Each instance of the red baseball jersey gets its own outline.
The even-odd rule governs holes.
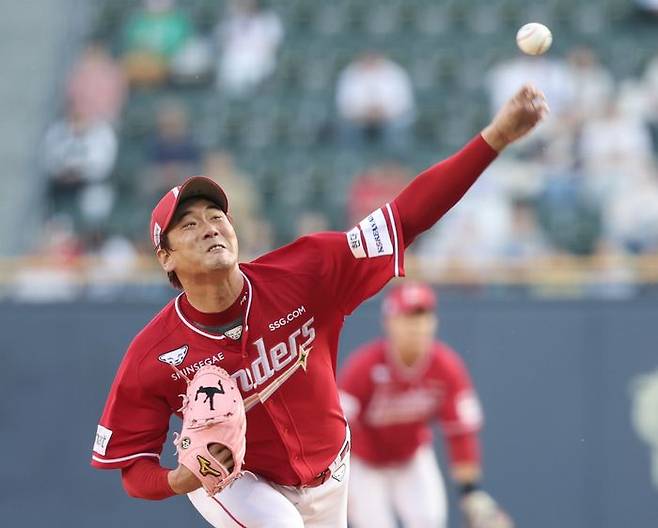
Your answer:
[[[203,364],[215,364],[227,370],[238,382],[247,410],[247,447],[244,468],[282,485],[300,485],[310,481],[333,462],[346,437],[346,423],[339,401],[335,380],[337,345],[344,318],[364,300],[379,291],[391,277],[403,275],[403,243],[398,214],[394,204],[388,204],[370,215],[348,232],[329,232],[303,237],[250,263],[239,265],[246,284],[244,325],[222,335],[212,334],[186,318],[181,309],[182,295],[171,301],[134,339],[124,357],[115,378],[98,427],[92,458],[93,467],[110,469],[125,467],[138,457],[159,457],[166,438],[170,416],[181,406],[180,394],[185,393],[185,381],[172,365],[190,378]]]
[[[482,424],[481,408],[467,371],[460,357],[447,345],[437,341],[422,363],[411,368],[403,365],[390,351],[385,341],[379,340],[365,345],[352,353],[340,373],[338,383],[345,412],[351,428],[353,453],[373,465],[385,465],[407,461],[420,446],[430,441],[432,436],[429,424],[434,418],[438,421],[445,435],[479,431]]]

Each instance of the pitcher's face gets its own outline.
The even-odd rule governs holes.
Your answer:
[[[157,254],[162,266],[167,272],[174,271],[182,282],[189,276],[196,276],[225,269],[229,270],[236,266],[238,261],[238,241],[233,227],[227,215],[214,203],[204,198],[189,199],[180,205],[166,234],[169,249],[159,249]]]

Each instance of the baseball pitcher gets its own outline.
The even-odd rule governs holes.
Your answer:
[[[393,278],[404,274],[404,249],[443,216],[463,195],[503,148],[529,132],[548,110],[542,93],[527,85],[504,105],[488,126],[457,154],[419,174],[393,201],[374,211],[347,232],[327,232],[306,236],[248,263],[239,263],[237,236],[230,215],[229,200],[219,185],[204,177],[192,177],[163,196],[152,212],[150,233],[155,255],[172,284],[182,290],[133,339],[119,367],[99,422],[93,449],[92,466],[102,469],[120,469],[126,493],[137,498],[162,499],[184,493],[212,527],[345,528],[349,471],[350,433],[340,405],[335,379],[337,345],[344,318]],[[172,413],[184,420],[176,442],[180,464],[174,469],[162,467],[159,461]],[[234,401],[232,386],[239,392],[242,402]],[[238,438],[244,431],[244,451]]]

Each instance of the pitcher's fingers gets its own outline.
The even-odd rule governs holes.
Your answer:
[[[223,463],[227,461],[232,458],[231,455],[230,450],[226,449],[222,451],[216,456],[216,459]]]

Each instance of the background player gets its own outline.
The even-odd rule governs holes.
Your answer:
[[[124,486],[131,496],[156,499],[187,493],[196,508],[214,526],[337,528],[346,526],[347,482],[349,471],[349,432],[340,405],[335,380],[337,345],[343,321],[362,301],[379,291],[391,277],[404,275],[403,250],[422,232],[430,227],[456,203],[503,148],[529,132],[548,110],[542,93],[527,85],[506,103],[491,123],[456,155],[422,172],[390,203],[373,212],[347,233],[321,233],[303,237],[250,263],[238,263],[238,240],[228,212],[230,203],[222,189],[209,179],[195,176],[166,194],[152,211],[151,236],[158,260],[173,284],[183,290],[133,340],[117,372],[98,427],[91,464],[98,468],[121,469]],[[170,416],[180,407],[179,394],[185,392],[185,380],[171,369],[172,364],[188,376],[204,364],[218,364],[237,380],[247,409],[245,475],[216,496],[208,497],[193,473],[182,465],[171,471],[158,462],[167,433]],[[231,465],[223,450],[212,463]]]
[[[366,344],[352,353],[340,373],[338,381],[341,401],[352,432],[352,453],[348,508],[350,524],[353,528],[396,528],[395,513],[399,516],[405,528],[445,528],[447,520],[447,499],[443,480],[432,448],[430,422],[437,419],[445,438],[453,478],[459,487],[465,512],[488,519],[485,526],[502,528],[512,526],[506,516],[500,514],[492,499],[478,488],[481,477],[480,448],[477,434],[482,422],[481,408],[464,363],[450,347],[434,338],[438,323],[435,294],[429,286],[414,282],[405,282],[390,290],[382,305],[382,315],[385,337]]]

